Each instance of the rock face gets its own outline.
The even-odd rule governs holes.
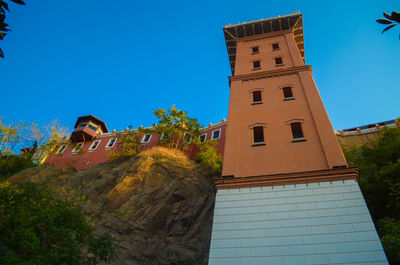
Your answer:
[[[122,161],[116,161],[103,164],[84,170],[65,169],[61,170],[46,166],[41,166],[25,170],[11,178],[11,182],[29,181],[40,182],[45,182],[62,197],[79,199],[82,210],[89,218],[98,233],[108,232],[113,236],[118,247],[118,259],[114,264],[155,264],[205,264],[207,260],[210,242],[215,195],[215,190],[209,178],[193,162],[188,160],[182,153],[173,151],[163,148],[154,148],[135,157]]]

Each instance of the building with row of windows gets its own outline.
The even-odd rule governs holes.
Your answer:
[[[60,145],[55,152],[44,159],[38,159],[38,161],[42,161],[58,168],[69,167],[73,167],[78,169],[82,169],[106,162],[110,159],[109,154],[110,152],[118,150],[119,136],[132,131],[139,131],[136,129],[127,129],[123,131],[113,131],[109,132],[105,122],[94,116],[90,115],[79,117],[76,122],[70,138],[71,143]],[[202,132],[199,138],[201,142],[209,141],[217,141],[216,149],[222,155],[224,154],[225,134],[227,122],[224,118],[221,122],[214,124],[210,124],[202,129]],[[164,135],[150,134],[141,133],[139,137],[139,151],[143,151],[153,147],[162,142]],[[184,141],[187,146],[186,154],[193,159],[195,155],[199,150],[196,146],[189,144],[191,136],[185,132]]]

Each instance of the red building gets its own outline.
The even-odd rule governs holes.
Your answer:
[[[109,132],[105,122],[91,115],[83,116],[78,118],[75,124],[74,129],[70,137],[71,144],[64,144],[60,145],[55,153],[48,156],[45,162],[58,168],[69,167],[73,167],[79,169],[84,169],[108,161],[110,152],[117,150],[119,142],[119,134],[130,131],[128,130],[117,132],[115,131]],[[203,142],[207,140],[217,141],[217,150],[222,155],[224,154],[225,134],[227,122],[223,119],[221,122],[213,125],[210,123],[207,127],[203,128],[199,139]],[[156,134],[145,134],[141,133],[139,143],[139,152],[156,146],[160,140],[160,136]],[[199,150],[195,145],[189,145],[186,151],[189,158],[193,159]],[[138,131],[135,129],[132,131]]]

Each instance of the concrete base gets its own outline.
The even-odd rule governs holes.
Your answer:
[[[330,264],[388,264],[387,260],[367,207],[356,179],[331,181],[258,187],[219,189],[216,198],[212,236],[209,259],[209,265],[250,265],[271,264],[275,265]]]

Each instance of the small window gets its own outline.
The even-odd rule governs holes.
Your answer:
[[[82,122],[84,123],[79,124],[79,127],[84,127],[89,123],[86,122]]]
[[[272,47],[273,51],[281,49],[280,48],[278,43],[274,43],[273,45],[272,43]]]
[[[97,140],[92,143],[92,144],[89,148],[89,150],[93,150],[97,149],[97,146],[98,148],[100,141],[101,143],[101,140]]]
[[[200,135],[199,138],[201,142],[205,142],[207,137],[207,133]]]
[[[57,152],[55,153],[58,154],[62,154],[65,150],[67,146],[68,145],[61,145]]]
[[[283,65],[283,62],[282,57],[276,57],[275,60],[276,65]]]
[[[264,139],[263,128],[262,126],[256,126],[258,127],[254,127],[253,130],[254,140],[254,144],[259,144],[264,143]]]
[[[168,133],[164,132],[161,134],[160,140],[163,141],[167,140],[168,138]]]
[[[91,124],[90,123],[88,127],[93,130],[96,131],[97,130],[97,126]]]
[[[141,142],[143,143],[147,143],[150,142],[150,141],[152,134],[145,134],[143,137]]]
[[[300,122],[295,122],[297,123],[291,123],[291,128],[293,137],[293,141],[294,140],[304,139],[304,136],[302,131],[301,124]]]
[[[253,47],[252,48],[252,53],[254,54],[255,53],[259,53],[259,47],[257,46]]]
[[[257,69],[261,68],[261,66],[260,61],[253,61],[253,69]]]
[[[221,129],[219,129],[212,132],[212,139],[211,140],[219,139],[220,137]]]
[[[284,87],[282,88],[284,96],[284,100],[287,100],[294,99],[292,91],[292,88],[290,87]]]
[[[260,103],[262,102],[262,98],[261,91],[253,91],[253,103]]]
[[[84,144],[82,141],[81,143],[77,143],[74,147],[72,151],[72,153],[74,153],[79,152],[82,148]]]
[[[184,142],[188,144],[191,142],[192,138],[192,136],[188,133],[185,132],[183,138]]]
[[[108,143],[107,142],[106,148],[112,148],[115,144],[117,140],[117,138],[111,138]]]

